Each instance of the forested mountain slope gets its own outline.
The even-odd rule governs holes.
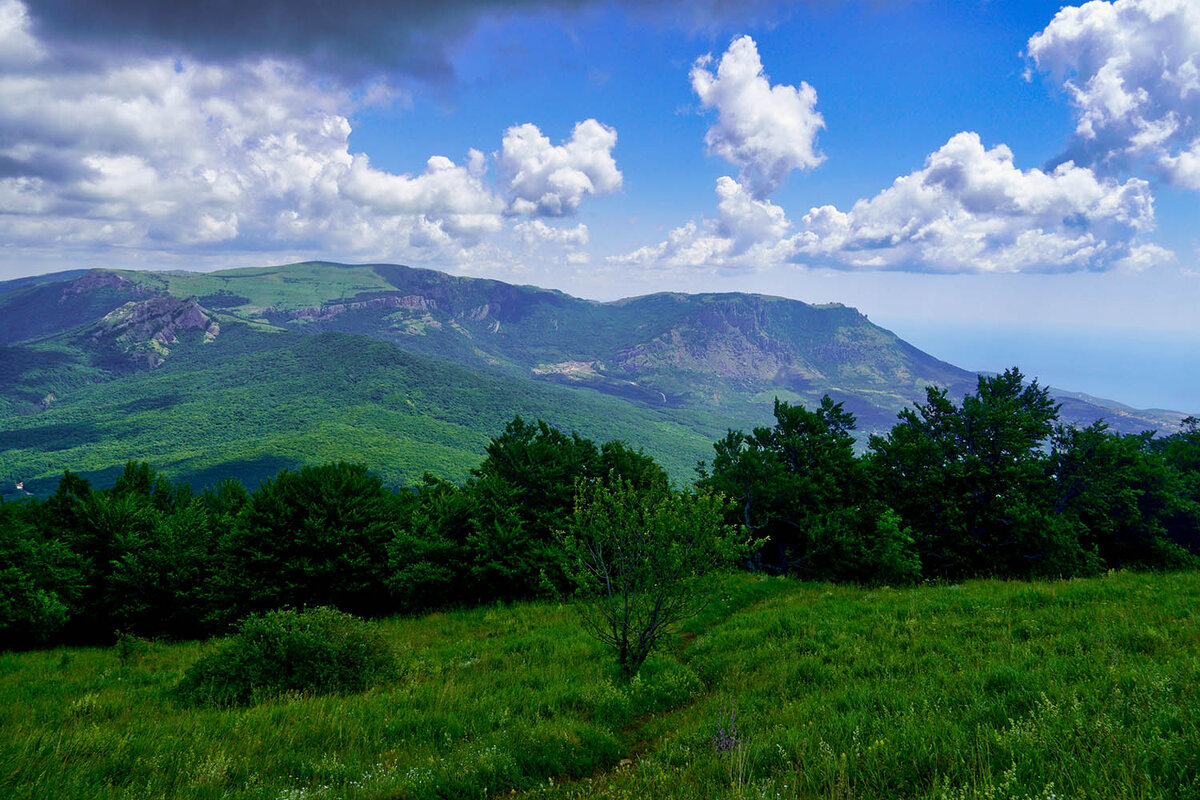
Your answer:
[[[478,459],[484,442],[517,412],[601,439],[620,438],[643,448],[669,467],[677,480],[690,481],[694,462],[711,454],[709,443],[727,428],[746,428],[768,421],[775,397],[812,406],[826,393],[857,415],[861,432],[887,430],[899,409],[923,397],[926,385],[948,386],[954,395],[974,389],[976,376],[918,350],[853,309],[750,294],[659,294],[606,303],[578,299],[560,292],[393,265],[348,265],[314,263],[210,273],[79,270],[0,284],[0,480],[8,493],[17,479],[37,489],[66,468],[100,474],[130,458],[146,459],[173,476],[205,483],[230,474],[251,482],[291,464],[339,458],[363,461],[392,481],[412,482],[425,471],[461,478]],[[1118,431],[1173,430],[1182,415],[1139,411],[1077,395],[1063,397],[1063,420],[1088,423],[1103,415]]]

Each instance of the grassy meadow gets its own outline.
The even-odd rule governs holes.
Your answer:
[[[171,691],[187,667],[213,643],[166,644],[127,639],[108,649],[62,649],[0,655],[0,798],[112,798],[440,798],[505,796],[564,798],[1190,798],[1200,796],[1200,573],[1114,573],[1098,578],[1038,583],[978,581],[959,585],[870,590],[733,574],[712,583],[712,603],[630,682],[621,681],[600,646],[587,637],[568,604],[531,603],[377,621],[400,655],[401,674],[365,694],[346,697],[291,697],[248,708],[188,710],[173,701]]]

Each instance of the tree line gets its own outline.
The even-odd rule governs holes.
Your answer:
[[[750,566],[812,579],[899,583],[924,579],[955,580],[976,576],[1024,578],[1086,575],[1117,567],[1166,568],[1193,566],[1200,551],[1200,422],[1188,416],[1177,434],[1159,438],[1150,433],[1120,436],[1100,421],[1084,428],[1062,425],[1049,391],[1013,368],[998,376],[980,376],[976,391],[955,404],[945,389],[927,388],[926,400],[904,410],[888,434],[871,436],[864,455],[854,453],[854,417],[827,397],[815,410],[776,401],[774,427],[731,433],[716,444],[712,465],[702,469],[700,484],[732,498],[740,524],[768,541]]]
[[[368,616],[536,597],[569,596],[596,551],[622,543],[641,555],[626,565],[652,584],[662,570],[687,581],[689,531],[712,538],[719,522],[737,527],[744,568],[811,579],[898,585],[923,580],[1084,575],[1119,567],[1162,569],[1195,566],[1200,548],[1200,425],[1191,417],[1174,436],[1116,435],[1099,422],[1084,429],[1061,425],[1049,392],[1014,369],[979,381],[977,391],[956,402],[939,388],[900,414],[895,427],[856,453],[853,415],[827,397],[814,409],[776,401],[774,426],[727,433],[691,488],[677,489],[654,459],[618,440],[601,444],[518,416],[488,445],[484,460],[461,486],[429,475],[417,486],[393,491],[363,466],[341,462],[282,471],[250,491],[232,479],[198,493],[132,461],[111,488],[99,490],[69,471],[49,498],[0,504],[0,648],[110,641],[116,632],[190,639],[222,632],[244,615],[288,607],[328,606]]]

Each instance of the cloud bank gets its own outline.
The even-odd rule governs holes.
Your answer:
[[[794,258],[836,267],[949,272],[1052,272],[1145,267],[1162,257],[1165,251],[1135,244],[1136,237],[1154,227],[1153,201],[1147,183],[1134,177],[1123,183],[1098,177],[1089,169],[1066,162],[1050,172],[1017,169],[1011,150],[1002,144],[986,150],[977,134],[963,131],[926,159],[924,168],[897,179],[891,187],[843,212],[830,205],[812,209],[803,218],[804,230],[794,239]]]
[[[1200,191],[1200,4],[1193,0],[1116,0],[1063,8],[1045,29],[1028,40],[1028,54],[1038,68],[1050,74],[1065,90],[1077,112],[1076,144],[1066,155],[1080,162],[1116,170],[1144,163],[1152,164],[1174,185]]]
[[[459,163],[442,155],[431,155],[417,174],[397,174],[376,168],[365,153],[351,154],[349,116],[357,106],[347,91],[312,83],[306,70],[295,63],[267,60],[225,65],[136,57],[98,69],[59,60],[34,36],[31,17],[16,0],[0,0],[0,59],[19,54],[21,63],[5,63],[0,80],[0,239],[11,248],[82,253],[114,248],[179,253],[251,252],[281,249],[454,263],[511,226],[514,215],[540,224],[541,239],[567,246],[586,241],[586,227],[557,235],[537,217],[573,215],[586,195],[614,191],[622,181],[612,154],[617,132],[592,119],[580,122],[565,145],[555,146],[532,123],[509,128],[494,159],[504,176],[497,186],[488,179],[489,157],[473,149]]]
[[[846,212],[829,205],[811,209],[795,227],[777,205],[754,198],[730,177],[718,180],[718,216],[699,223],[692,222],[673,230],[665,241],[612,260],[617,263],[678,268],[759,269],[790,263],[838,269],[960,273],[1058,272],[1113,269],[1140,270],[1171,259],[1170,252],[1137,239],[1154,227],[1153,202],[1147,182],[1132,178],[1123,183],[1098,177],[1092,170],[1066,162],[1050,172],[1017,169],[1011,151],[1002,144],[987,150],[976,133],[960,132],[927,158],[924,168],[901,177],[874,197],[859,200]]]

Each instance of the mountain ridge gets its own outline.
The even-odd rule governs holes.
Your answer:
[[[226,380],[212,353],[218,352],[232,364],[280,345],[279,359],[298,341],[280,334],[346,334],[363,339],[318,341],[350,352],[379,353],[368,341],[385,343],[422,359],[418,370],[464,382],[500,386],[518,414],[554,416],[602,429],[564,409],[573,404],[630,424],[626,437],[636,446],[643,440],[680,473],[699,453],[696,438],[768,422],[774,398],[814,405],[826,393],[858,416],[861,436],[889,429],[900,409],[923,398],[927,386],[945,386],[956,396],[975,389],[976,375],[934,357],[872,322],[855,308],[838,303],[815,305],[777,296],[729,292],[695,294],[662,292],[604,302],[573,297],[560,291],[389,264],[349,265],[304,261],[290,265],[203,273],[94,270],[0,283],[0,430],[35,430],[38,426],[15,421],[28,414],[83,418],[73,402],[120,406],[120,393],[139,397],[149,377],[171,363],[192,381]],[[1073,392],[1060,392],[1064,421],[1086,424],[1103,415],[1121,431],[1172,430],[1184,416],[1176,412],[1147,412]],[[145,424],[172,427],[165,405],[159,416],[143,409]],[[375,365],[363,364],[361,380],[385,383]],[[8,454],[0,455],[0,479],[20,465]],[[220,405],[234,395],[208,395],[217,415],[234,413]],[[308,391],[295,374],[278,375],[294,391]],[[318,404],[334,415],[338,395],[326,394]],[[535,388],[558,385],[564,395]],[[210,374],[188,369],[203,362]],[[461,452],[453,474],[463,474]],[[193,463],[176,452],[178,463]]]

